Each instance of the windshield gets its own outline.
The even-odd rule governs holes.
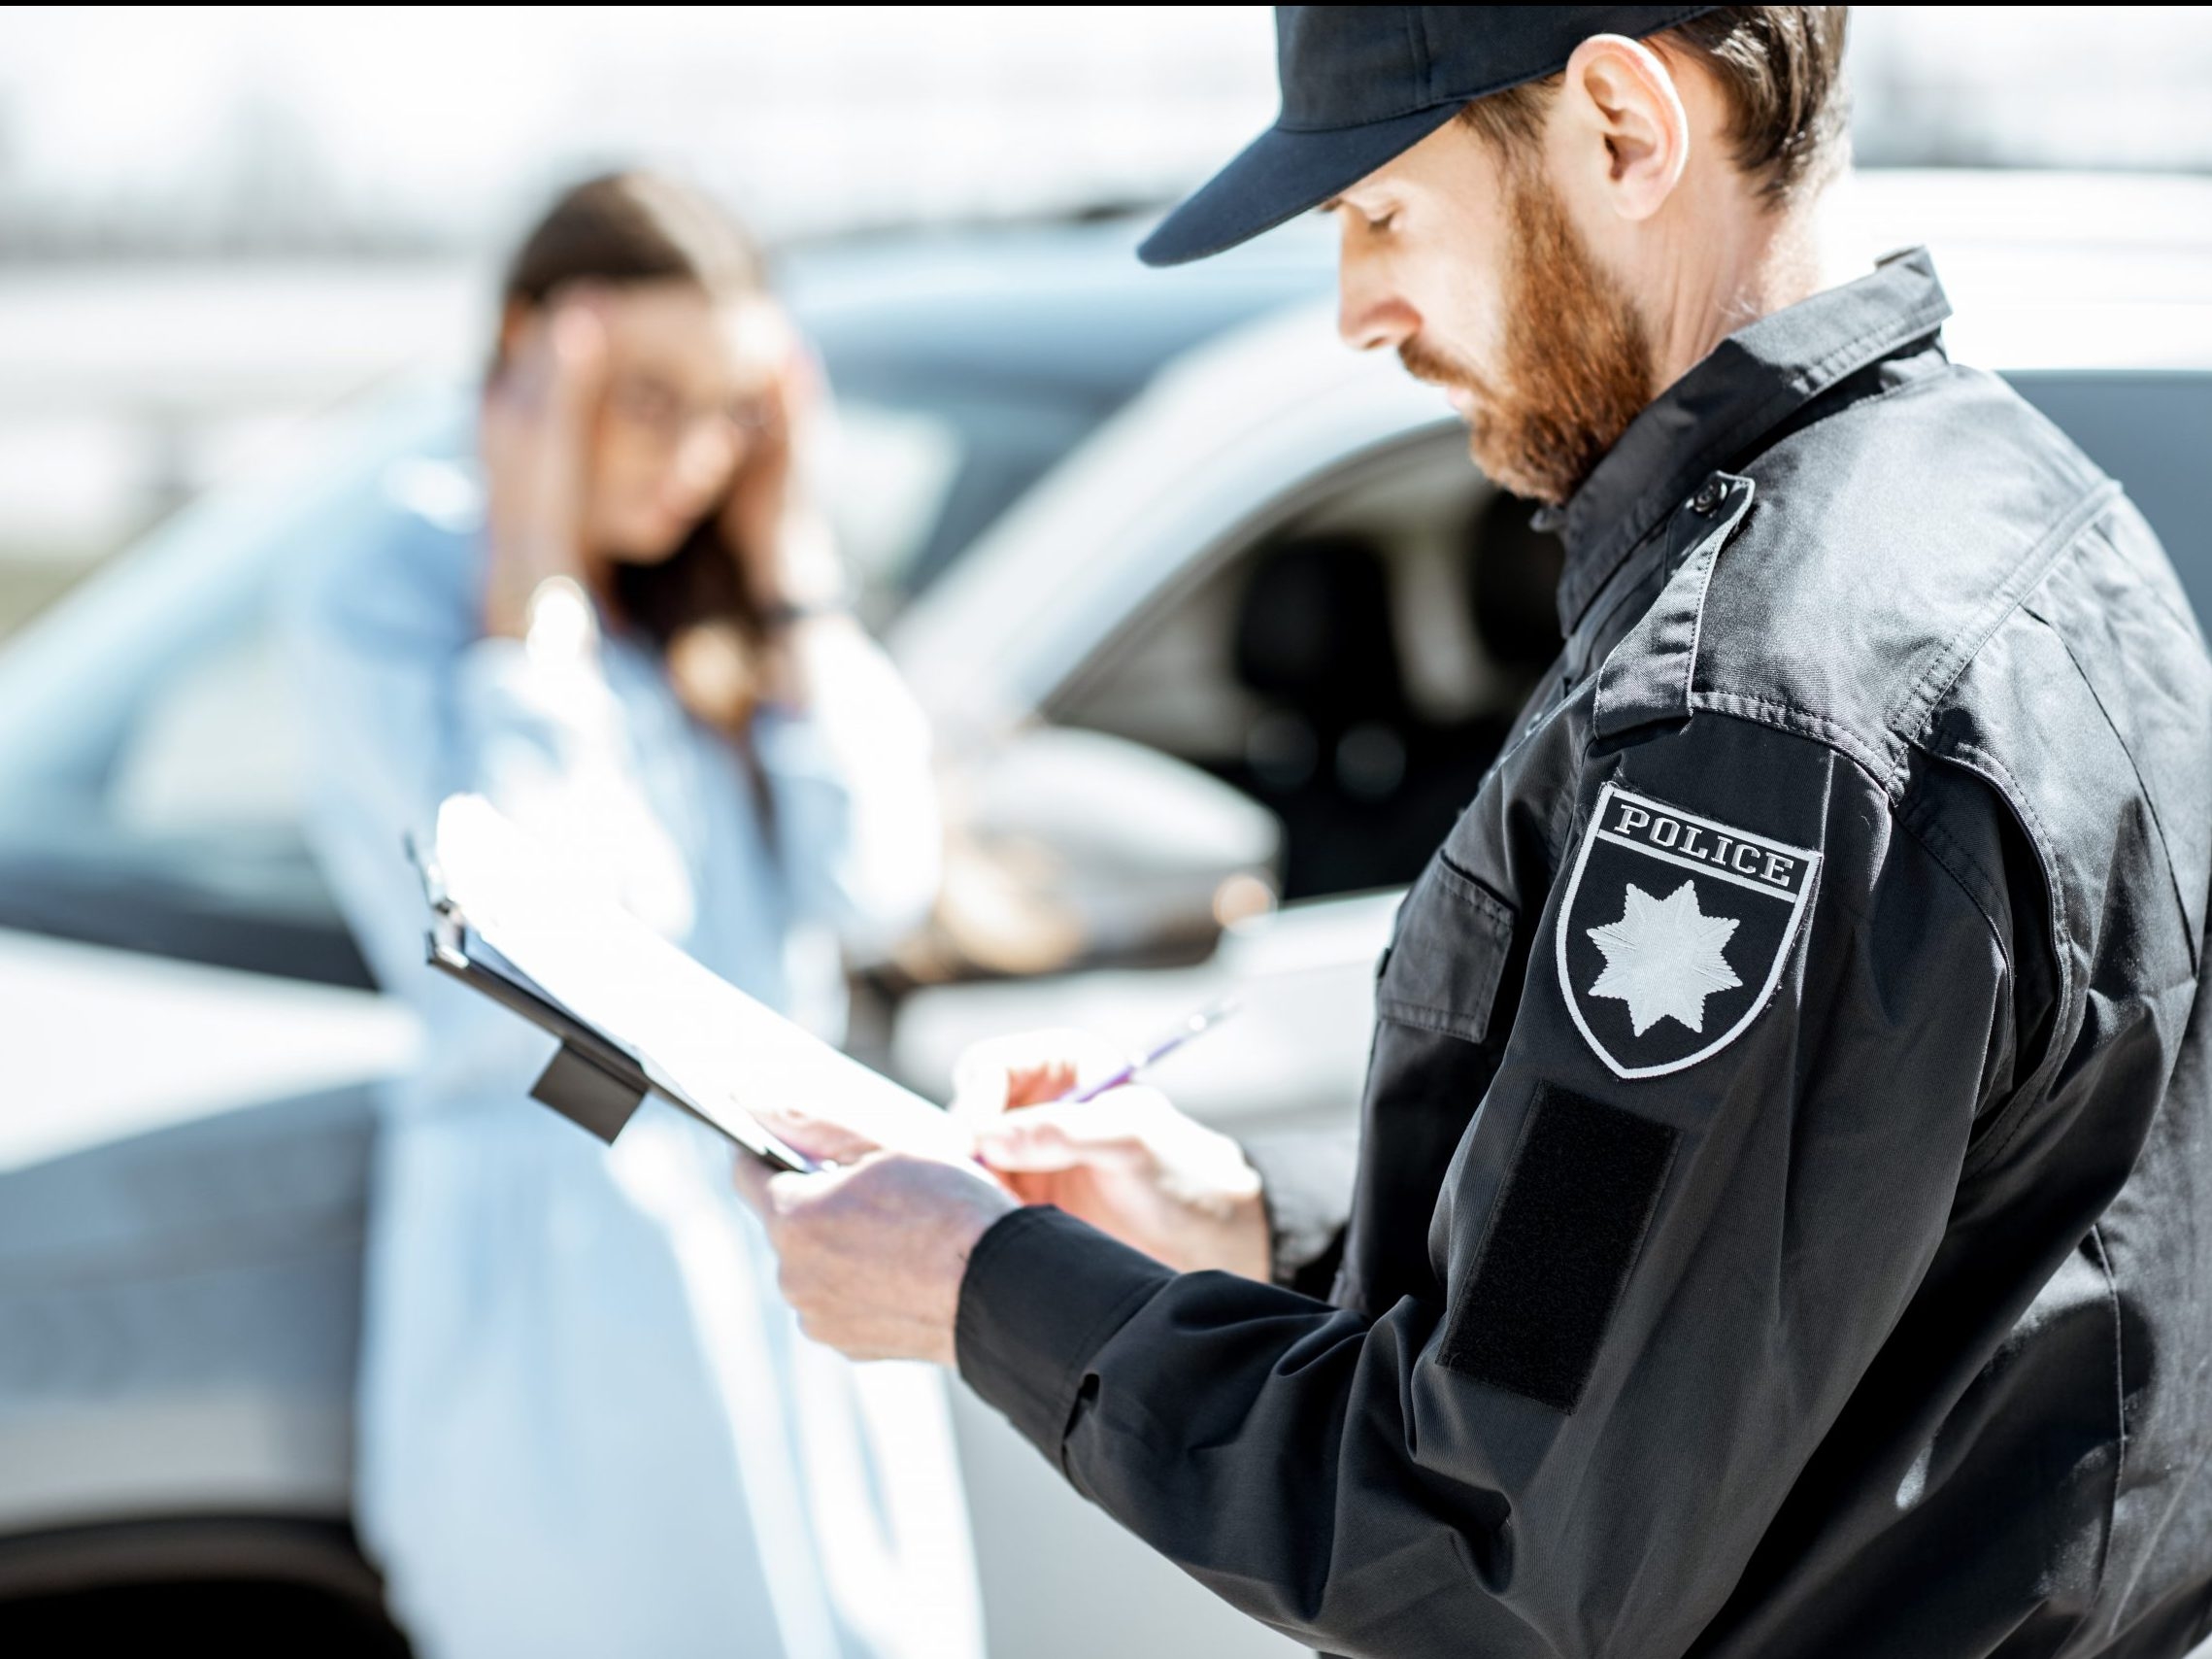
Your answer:
[[[947,391],[933,400],[911,395],[865,371],[841,373],[832,356],[828,370],[838,392],[838,442],[827,505],[860,590],[867,621],[880,627],[953,564],[956,556],[1105,417],[1103,411],[1068,400]]]

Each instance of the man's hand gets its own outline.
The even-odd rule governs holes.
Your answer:
[[[1271,1248],[1259,1178],[1235,1142],[1179,1112],[1159,1091],[1137,1084],[1118,1088],[1086,1102],[1053,1104],[1062,1094],[1111,1074],[1124,1059],[1109,1045],[1081,1032],[1050,1031],[976,1044],[956,1064],[954,1112],[975,1125],[980,1158],[1025,1202],[1054,1204],[1181,1271],[1219,1269],[1264,1280],[1269,1276]]]
[[[771,1125],[788,1143],[816,1157],[838,1159],[839,1167],[809,1174],[777,1173],[752,1158],[740,1158],[736,1181],[741,1195],[759,1215],[780,1260],[780,1286],[809,1337],[856,1360],[920,1359],[953,1367],[959,1293],[968,1256],[992,1222],[1019,1205],[1016,1199],[977,1168],[882,1150],[857,1136],[813,1120],[778,1115]]]

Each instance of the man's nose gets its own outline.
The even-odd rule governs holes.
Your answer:
[[[1396,347],[1420,333],[1421,318],[1416,308],[1380,280],[1370,264],[1347,256],[1339,266],[1339,335],[1353,350],[1367,351]]]

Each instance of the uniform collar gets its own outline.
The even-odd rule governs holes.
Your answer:
[[[1765,435],[1843,379],[1939,329],[1951,310],[1927,249],[1918,248],[1886,257],[1871,274],[1767,316],[1731,334],[1636,417],[1565,506],[1539,514],[1538,526],[1561,533],[1567,552],[1557,599],[1562,633],[1571,633],[1592,602],[1631,552],[1710,472],[1754,449]]]

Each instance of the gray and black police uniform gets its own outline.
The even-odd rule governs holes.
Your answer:
[[[1563,651],[1480,791],[1406,899],[1385,961],[1350,1215],[1319,1218],[1292,1177],[1266,1168],[1281,1284],[1167,1268],[1046,1206],[997,1221],[968,1263],[956,1333],[961,1372],[1096,1504],[1234,1605],[1305,1642],[1346,1656],[2182,1655],[2212,1630],[2212,1017],[2197,988],[2212,862],[2212,663],[2164,554],[2119,489],[2002,383],[1946,360],[1943,292],[1923,252],[1739,330],[1638,417],[1561,513]]]

